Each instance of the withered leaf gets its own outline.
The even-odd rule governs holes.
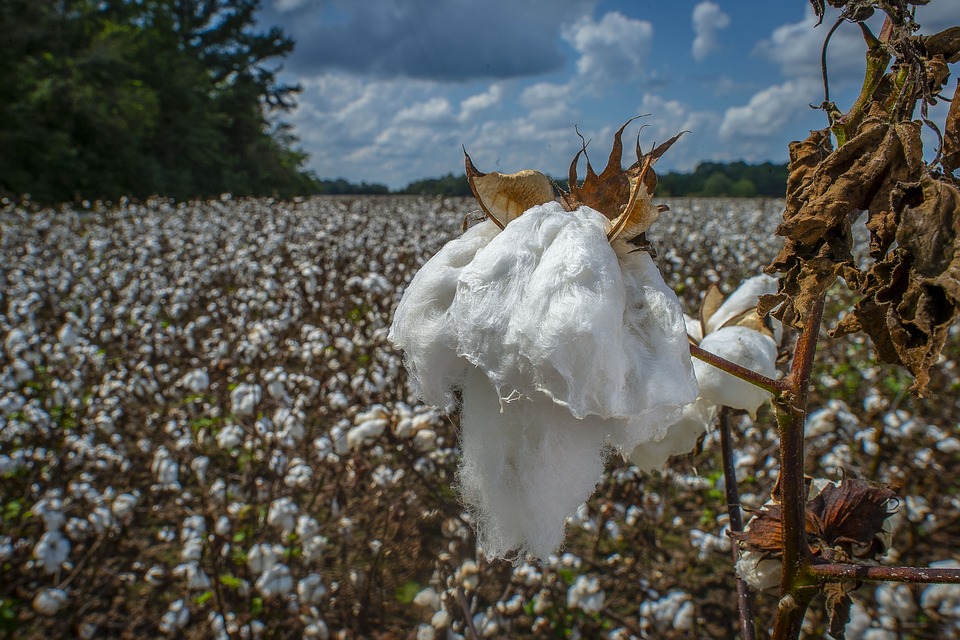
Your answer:
[[[814,498],[807,503],[807,510],[816,524],[817,536],[822,540],[832,546],[854,544],[861,547],[870,546],[875,537],[882,531],[883,523],[890,514],[889,503],[896,494],[888,487],[861,479],[847,478],[837,484],[829,484]]]
[[[822,589],[825,597],[825,605],[829,622],[830,635],[838,640],[844,640],[846,627],[850,620],[850,613],[853,602],[849,595],[849,591],[857,587],[856,583],[832,582],[825,584]]]
[[[886,519],[891,513],[888,506],[895,494],[889,487],[864,480],[847,478],[836,485],[830,483],[816,496],[808,500],[805,506],[805,528],[811,554],[832,560],[839,556],[850,559],[865,549],[867,554],[885,551],[875,543]],[[744,544],[746,548],[760,552],[767,556],[775,557],[781,555],[783,540],[782,511],[778,503],[764,505],[749,522],[747,530],[730,534],[733,539]]]
[[[779,504],[766,505],[755,513],[755,517],[750,521],[748,530],[730,533],[730,537],[736,541],[744,543],[747,548],[761,552],[766,555],[777,556],[782,552],[783,541],[782,518],[781,508]]]
[[[925,396],[929,380],[929,371],[938,359],[951,325],[960,311],[960,195],[955,184],[947,180],[926,176],[919,183],[901,189],[904,204],[896,236],[898,247],[872,266],[866,275],[863,288],[864,297],[839,325],[835,336],[861,330],[866,331],[877,347],[879,356],[885,361],[906,366],[914,376],[913,392]]]
[[[920,140],[920,126],[912,122],[899,123],[892,125],[875,121],[864,124],[851,140],[822,160],[812,173],[806,168],[811,159],[804,159],[802,175],[797,190],[789,193],[783,223],[778,227],[777,234],[808,245],[821,240],[828,231],[845,220],[848,215],[859,210],[880,211],[889,206],[890,194],[898,182],[918,180],[922,165],[922,146]],[[791,175],[794,167],[791,161]]]
[[[960,166],[960,99],[956,99],[960,96],[957,90],[960,90],[960,79],[958,79],[957,86],[947,116],[943,136],[943,151],[941,161],[941,165],[946,173],[951,174]]]

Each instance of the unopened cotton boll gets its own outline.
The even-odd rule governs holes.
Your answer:
[[[663,439],[683,408],[698,397],[682,312],[675,294],[666,285],[649,255],[618,241],[612,247],[607,238],[609,220],[586,206],[568,213],[556,202],[530,208],[499,232],[491,221],[481,223],[446,245],[415,275],[397,309],[389,337],[402,349],[414,389],[427,403],[452,408],[457,387],[462,390],[462,461],[459,477],[465,500],[476,523],[481,546],[489,557],[519,557],[528,552],[545,558],[562,542],[565,520],[593,493],[611,448],[627,453],[639,444]]]

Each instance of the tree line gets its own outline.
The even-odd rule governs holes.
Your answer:
[[[704,162],[699,164],[692,173],[665,173],[658,176],[657,197],[784,197],[788,173],[787,164],[762,163],[754,165],[738,161],[730,163]],[[394,193],[417,195],[469,196],[471,192],[465,175],[448,174],[442,177],[417,180],[398,190]],[[388,193],[385,185],[356,185],[341,179],[336,181],[322,181],[328,188],[321,192],[331,194]],[[559,179],[554,182],[563,189],[568,189],[567,179]],[[377,189],[363,192],[362,188],[372,188]]]
[[[290,128],[275,117],[293,106],[299,88],[278,82],[279,62],[292,51],[294,43],[278,29],[257,30],[254,17],[261,0],[1,0],[0,19],[4,33],[0,41],[0,192],[16,195],[28,193],[38,202],[158,194],[179,198],[210,196],[222,193],[287,196],[317,191],[316,177],[303,169],[307,155],[298,149]]]

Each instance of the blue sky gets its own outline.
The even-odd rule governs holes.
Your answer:
[[[808,0],[281,0],[264,0],[260,25],[281,27],[298,45],[284,65],[283,79],[303,85],[296,111],[285,115],[311,158],[309,166],[321,177],[384,183],[396,189],[416,179],[463,172],[462,143],[481,170],[511,172],[529,167],[562,177],[580,144],[574,126],[593,142],[589,149],[597,167],[604,165],[612,133],[631,116],[649,113],[627,131],[634,137],[642,125],[641,143],[646,149],[682,130],[691,131],[660,160],[658,170],[690,171],[703,160],[787,161],[787,144],[826,124],[823,114],[806,106],[823,101],[819,50],[835,12],[817,28]],[[863,70],[863,40],[856,26],[845,23],[834,36],[828,53],[832,97],[843,109],[856,92]],[[960,1],[936,0],[918,11],[918,20],[929,33],[960,22]]]

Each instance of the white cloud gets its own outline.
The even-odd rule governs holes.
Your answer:
[[[683,131],[689,132],[681,137],[657,164],[658,170],[692,171],[700,161],[707,159],[717,160],[726,159],[718,157],[711,150],[716,147],[717,133],[721,119],[720,114],[710,111],[699,111],[678,100],[668,100],[654,94],[646,94],[639,107],[639,113],[649,113],[650,117],[637,121],[647,126],[640,133],[643,150],[649,150],[654,143],[658,144]],[[629,151],[629,160],[633,161],[633,152]]]
[[[457,119],[462,122],[471,122],[479,112],[492,108],[501,102],[504,94],[503,86],[499,82],[489,86],[487,90],[481,93],[473,95],[461,101],[460,106],[460,112]]]
[[[719,49],[718,32],[729,26],[730,22],[729,16],[723,12],[719,5],[709,0],[706,0],[697,4],[693,10],[692,19],[693,27],[696,35],[692,45],[692,54],[695,60],[702,61],[710,52]]]
[[[400,110],[395,117],[395,122],[407,122],[428,123],[449,118],[452,112],[452,108],[450,102],[444,97],[438,96],[434,96],[425,101],[420,102]]]
[[[775,29],[769,39],[759,42],[753,53],[780,65],[781,73],[788,78],[821,78],[821,52],[824,40],[837,14],[831,9],[823,23],[815,28],[817,20],[812,8],[807,6],[804,19],[799,22],[785,24]],[[863,76],[866,46],[859,28],[851,23],[843,23],[835,32],[828,47],[828,69],[831,83],[859,82]]]
[[[808,104],[816,101],[821,85],[817,79],[801,78],[787,81],[781,84],[768,87],[754,94],[746,105],[728,108],[724,114],[719,130],[721,140],[741,142],[745,139],[765,140],[777,134],[800,115],[810,111]]]
[[[608,12],[598,22],[590,18],[582,18],[563,30],[563,37],[578,51],[577,70],[580,80],[601,87],[633,80],[644,76],[646,60],[653,38],[653,27],[650,22],[629,18],[618,12]]]

